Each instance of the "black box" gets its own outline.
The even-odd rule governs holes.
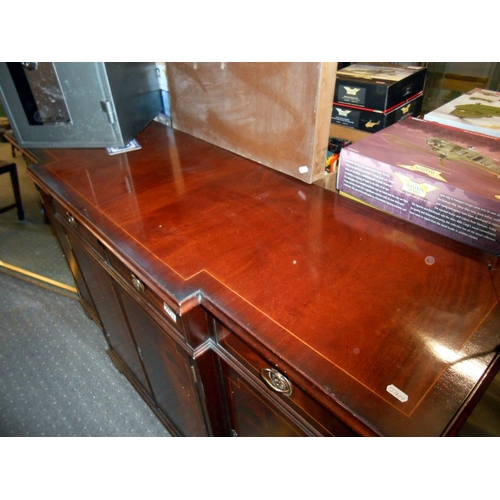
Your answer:
[[[376,132],[384,128],[410,116],[418,116],[422,108],[423,96],[423,92],[406,101],[383,113],[363,108],[352,107],[334,103],[332,110],[332,116],[331,121],[340,125],[361,130],[372,133]]]
[[[365,64],[353,64],[337,72],[336,77],[334,103],[343,104],[384,112],[422,92],[424,88],[426,72],[426,68],[414,66],[404,66],[400,65],[388,66]]]

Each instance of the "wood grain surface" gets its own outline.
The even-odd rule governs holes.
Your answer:
[[[172,112],[172,123],[175,128],[309,183],[325,177],[325,164],[337,63],[286,63],[282,62],[264,63],[167,63],[167,70]]]
[[[54,149],[45,151],[54,161],[29,167],[34,181],[83,219],[101,241],[142,276],[148,286],[167,297],[180,313],[192,307],[194,296],[250,344],[275,355],[283,372],[292,372],[303,388],[362,433],[393,436],[438,435],[453,431],[453,424],[493,365],[500,340],[498,294],[498,259],[313,185],[309,185],[172,128],[153,122],[138,138],[143,149],[111,157],[103,150]]]

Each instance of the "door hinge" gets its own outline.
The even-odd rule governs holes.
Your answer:
[[[115,117],[113,106],[110,100],[102,100],[101,103],[102,110],[107,114],[108,118],[110,124],[114,124],[116,122]]]

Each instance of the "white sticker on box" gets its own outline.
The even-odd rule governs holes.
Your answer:
[[[397,399],[402,402],[407,402],[408,400],[408,395],[392,384],[387,386],[386,390]]]
[[[307,166],[303,166],[299,167],[299,173],[303,174],[307,173],[309,169],[308,168]]]

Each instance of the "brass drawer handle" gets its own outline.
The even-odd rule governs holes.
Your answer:
[[[289,397],[292,393],[292,385],[290,381],[283,375],[275,369],[265,368],[261,370],[261,376],[264,381],[269,387],[275,391],[283,394]]]
[[[78,223],[76,219],[68,212],[66,212],[67,220],[70,226],[75,229],[78,227]]]
[[[144,293],[145,289],[145,287],[143,283],[133,274],[131,274],[131,280],[133,285],[135,289],[141,293]]]

